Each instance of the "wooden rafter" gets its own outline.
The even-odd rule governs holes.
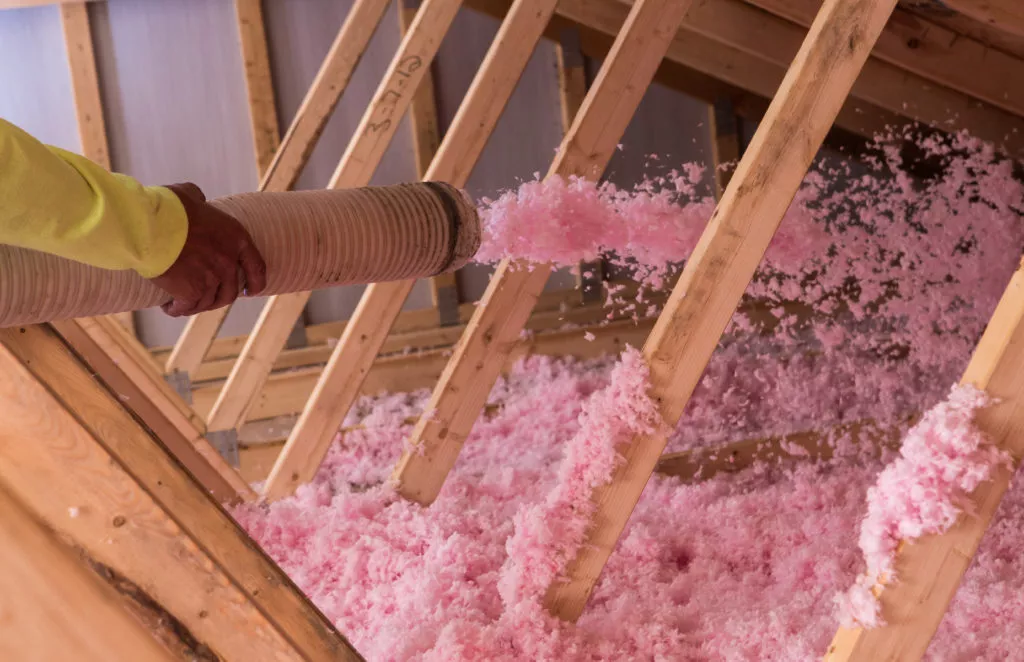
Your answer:
[[[539,332],[518,340],[513,344],[500,372],[510,370],[517,359],[532,354],[576,357],[582,359],[596,358],[606,353],[616,354],[622,351],[626,342],[637,347],[643,343],[653,324],[653,320],[643,320],[637,324],[631,320],[620,320],[607,324],[594,324],[572,329]],[[363,395],[430,388],[436,384],[452,354],[450,347],[425,350],[407,355],[399,354],[378,358],[364,377],[358,395]],[[250,420],[255,421],[296,414],[303,411],[322,374],[322,367],[311,367],[292,370],[270,376],[264,390],[252,405]],[[210,410],[218,390],[216,386],[199,386],[194,393],[196,412]],[[596,339],[591,342],[582,341],[582,335],[588,331],[592,332]]]
[[[659,82],[713,102],[720,94],[706,92],[725,83],[755,96],[736,103],[736,112],[755,119],[763,110],[778,88],[805,32],[800,26],[738,1],[713,0],[697,6],[684,23],[666,55],[666,61],[706,76],[703,81],[694,81],[692,74],[680,77],[678,69],[670,75],[659,75]],[[836,118],[835,127],[867,138],[913,121],[929,123],[941,131],[965,129],[979,137],[999,142],[1009,135],[1005,143],[1009,152],[1020,153],[1024,148],[1024,132],[1021,121],[1017,116],[981,103],[975,98],[941,86],[885,62],[871,60],[860,78],[867,86],[856,86]],[[563,0],[555,18],[582,26],[584,51],[596,58],[601,50],[595,47],[599,35],[614,37],[628,12],[628,4],[619,0]],[[471,5],[492,15],[501,15],[508,3],[504,0],[470,0]],[[751,41],[745,29],[752,27],[761,38]],[[978,40],[974,40],[970,51],[985,47]],[[557,31],[546,36],[557,42]],[[957,40],[970,41],[969,37],[959,36]]]
[[[69,2],[60,6],[61,23],[68,60],[72,91],[82,155],[106,169],[112,169],[105,124],[104,112],[95,58],[93,40],[86,2]],[[135,335],[134,316],[130,312],[110,316]]]
[[[261,0],[234,0],[245,78],[257,171],[261,179],[274,157],[280,143],[280,132],[276,108],[274,88],[270,64]]]
[[[5,408],[5,433],[0,440],[0,480],[46,523],[80,547],[84,555],[135,584],[179,622],[184,630],[224,659],[327,660],[360,660],[359,655],[160,443],[146,432],[113,395],[104,389],[51,330],[42,326],[0,330],[0,396]]]
[[[1016,82],[1024,78],[1024,61],[991,48],[973,39],[965,38],[931,21],[897,9],[880,36],[871,56],[890,64],[1019,116],[1024,116],[1024,92]],[[821,4],[821,0],[745,0],[751,4],[806,28],[811,24]]]
[[[420,420],[393,474],[399,493],[408,499],[427,505],[436,498],[491,390],[550,273],[550,265],[523,265],[504,260],[499,266],[428,403],[432,417]],[[549,170],[548,176],[598,178],[604,171],[690,5],[690,0],[639,0],[633,8],[564,139]]]
[[[327,188],[352,188],[368,185],[398,127],[400,120],[408,108],[461,4],[461,0],[426,0],[420,8],[352,137]],[[209,428],[214,431],[233,429],[244,422],[247,409],[265,383],[275,359],[283,348],[289,333],[312,293],[304,292],[269,298],[208,420]]]
[[[261,176],[260,191],[287,191],[293,186],[310,155],[330,116],[346,88],[391,0],[356,0],[341,27],[336,38],[271,162]],[[191,317],[167,361],[166,372],[180,370],[190,374],[197,370],[230,311],[230,306]],[[259,125],[254,124],[254,139],[260,140]],[[263,89],[257,80],[253,89]]]
[[[72,551],[4,486],[0,484],[0,564],[5,569],[0,575],[0,613],[4,614],[0,627],[0,657],[7,660],[76,660],[82,662],[174,662],[175,658],[135,619],[126,612],[114,590],[96,577],[77,559]]]
[[[338,345],[332,355],[268,480],[264,495],[268,498],[278,498],[292,493],[297,486],[311,479],[320,465],[338,428],[354,402],[386,337],[413,285],[413,281],[372,284],[364,294]],[[459,110],[424,178],[447,181],[458,187],[464,186],[511,96],[556,5],[554,0],[517,0],[498,32]]]
[[[928,536],[899,545],[896,567],[898,581],[894,586],[877,587],[885,625],[871,629],[841,629],[836,635],[825,659],[829,662],[848,660],[918,660],[923,657],[1003,497],[1024,454],[1024,266],[1023,262],[1007,287],[961,379],[961,383],[975,386],[999,401],[997,405],[979,411],[975,422],[995,445],[1009,452],[1013,460],[1013,468],[998,467],[992,479],[976,489],[963,506],[964,513],[946,533]]]
[[[850,94],[851,99],[865,101],[908,119],[943,128],[966,128],[978,137],[990,141],[1014,154],[1024,153],[1024,134],[1020,117],[983,103],[973,97],[940,85],[877,58],[868,59]],[[786,67],[796,54],[806,34],[806,29],[739,0],[709,0],[694,9],[683,24],[688,40],[696,35],[748,54],[778,67]]]
[[[710,220],[643,349],[643,354],[651,370],[651,394],[668,428],[674,428],[793,197],[891,13],[897,0],[827,0],[794,60],[785,79]],[[625,460],[616,468],[608,484],[597,488],[592,498],[596,507],[584,542],[558,582],[549,587],[544,603],[555,616],[572,621],[579,617],[641,493],[665,448],[667,432],[636,437],[619,450]]]
[[[942,5],[978,22],[1013,34],[1020,37],[1024,37],[1024,6],[1016,0],[942,0]]]
[[[116,323],[101,318],[55,322],[53,326],[69,346],[91,367],[107,386],[169,449],[215,499],[222,503],[256,500],[256,493],[213,447],[205,437],[205,426],[200,417],[155,373],[140,358],[125,351],[125,343],[118,341]]]
[[[709,108],[709,124],[712,147],[712,165],[714,169],[715,198],[720,200],[729,182],[741,154],[741,138],[739,130],[739,121],[731,101],[727,98],[718,98]]]
[[[561,30],[556,45],[556,60],[559,88],[560,111],[563,135],[569,131],[574,119],[586,96],[589,85],[586,61],[581,47],[579,29],[575,26],[567,26]],[[604,272],[604,260],[598,259],[591,261],[582,261],[577,265],[575,275],[576,285],[580,292],[580,298],[585,303],[599,301],[604,294],[601,284]]]
[[[424,179],[439,147],[441,138],[431,65],[422,82],[413,97],[409,115],[409,122],[413,140],[413,150],[417,177]],[[433,306],[437,308],[441,326],[449,326],[458,324],[458,310],[460,302],[457,272],[430,277],[429,282]],[[400,31],[404,38],[417,12],[420,3],[415,0],[401,0],[398,14]]]

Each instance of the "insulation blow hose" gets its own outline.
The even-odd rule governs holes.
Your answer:
[[[335,286],[424,278],[450,272],[464,266],[476,253],[481,243],[481,225],[475,205],[465,192],[441,182],[419,182],[404,184],[332,190],[245,193],[216,199],[209,202],[237,219],[252,236],[267,265],[267,286],[260,296],[307,292]],[[170,296],[133,271],[105,270],[41,252],[10,246],[0,246],[0,328],[140,310],[158,306],[170,300]]]

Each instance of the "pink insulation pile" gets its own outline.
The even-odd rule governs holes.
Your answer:
[[[916,540],[926,535],[943,533],[953,526],[962,512],[966,498],[978,485],[992,477],[993,469],[1000,463],[1012,468],[1010,454],[995,448],[974,423],[974,414],[979,408],[992,404],[986,394],[970,385],[954,387],[947,399],[926,413],[904,438],[898,458],[885,468],[867,495],[867,515],[862,525],[860,545],[866,557],[867,571],[840,601],[840,618],[845,627],[876,627],[885,622],[881,612],[881,605],[872,592],[873,588],[898,582],[900,578],[895,567],[897,547],[901,542]]]
[[[364,423],[335,444],[316,478],[289,500],[236,509],[236,518],[371,661],[820,660],[843,614],[871,624],[878,616],[866,587],[892,572],[892,553],[897,540],[944,529],[959,512],[962,498],[1003,459],[970,424],[985,395],[955,385],[1024,248],[1024,188],[985,146],[960,137],[952,146],[923,145],[945,170],[927,180],[910,178],[891,148],[872,167],[823,161],[809,174],[762,266],[669,442],[670,452],[801,430],[824,430],[867,419],[880,428],[902,425],[908,414],[924,414],[896,455],[881,458],[839,432],[821,437],[837,451],[833,460],[766,464],[690,484],[659,475],[651,478],[578,623],[555,620],[540,605],[548,585],[559,580],[583,541],[594,490],[609,482],[627,440],[663,425],[647,391],[646,368],[637,350],[596,361],[529,357],[499,381],[489,397],[498,412],[477,422],[438,499],[428,509],[406,502],[390,491],[386,480],[410,430],[404,419],[422,412],[427,392],[363,398],[344,424]],[[531,182],[484,205],[487,237],[480,260],[512,258],[560,266],[612,252],[612,261],[656,290],[693,247],[714,205],[700,193],[701,169],[691,166],[628,191],[576,181]],[[1024,618],[1024,565],[1020,559],[1024,489],[1011,488],[927,655],[932,661],[1021,659],[1024,637],[1012,624]]]

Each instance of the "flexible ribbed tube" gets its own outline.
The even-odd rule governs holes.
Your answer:
[[[428,277],[460,268],[472,258],[481,243],[481,225],[475,206],[465,193],[444,183],[424,182],[350,189],[240,194],[210,201],[240,221],[251,234],[267,265],[267,288],[261,295],[288,294],[347,284],[361,284]],[[133,271],[108,271],[40,252],[0,245],[0,328],[138,310],[157,306],[169,300],[169,296]]]

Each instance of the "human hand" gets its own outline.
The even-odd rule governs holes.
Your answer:
[[[229,305],[236,300],[241,289],[248,295],[257,295],[266,287],[266,265],[248,232],[237,220],[208,203],[199,186],[189,183],[168,186],[182,202],[188,218],[188,234],[182,250],[177,259],[168,270],[150,281],[172,296],[172,300],[161,307],[164,312],[172,317],[189,316]],[[240,282],[239,271],[245,279]]]

